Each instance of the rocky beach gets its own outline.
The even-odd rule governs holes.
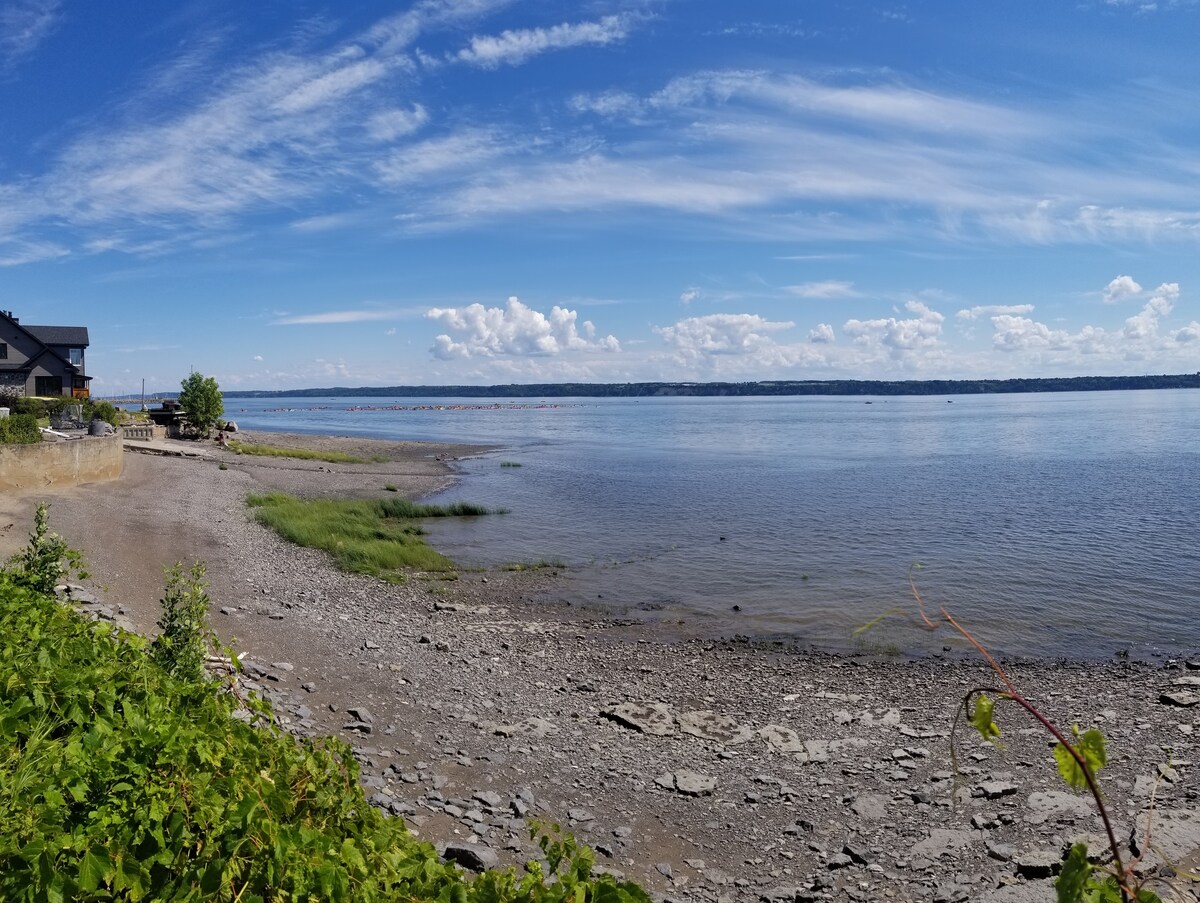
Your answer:
[[[1047,733],[1014,705],[997,705],[1002,745],[993,747],[961,728],[950,743],[954,707],[969,689],[997,684],[995,674],[975,655],[942,655],[943,635],[931,634],[929,656],[918,660],[812,653],[764,642],[681,636],[670,629],[546,602],[554,570],[460,572],[455,580],[412,578],[400,586],[336,571],[323,553],[290,545],[253,520],[246,494],[276,489],[305,497],[381,497],[389,485],[408,497],[428,496],[454,479],[453,461],[483,448],[264,433],[241,440],[352,453],[380,463],[346,464],[241,456],[213,444],[163,443],[151,454],[126,454],[125,475],[116,482],[0,498],[0,553],[20,547],[37,501],[51,502],[51,526],[84,553],[91,576],[74,596],[83,609],[146,633],[154,633],[165,565],[207,561],[214,628],[244,656],[245,680],[271,700],[282,724],[301,735],[336,734],[354,746],[369,798],[468,867],[519,864],[537,855],[530,824],[558,824],[595,849],[597,866],[641,882],[658,899],[710,901],[775,900],[1051,901],[1052,880],[1067,846],[1082,837],[1097,856],[1107,848],[1095,808],[1058,778]],[[1020,661],[1003,664],[1023,693],[1060,726],[1099,727],[1109,739],[1109,761],[1100,779],[1119,838],[1165,899],[1200,900],[1188,873],[1200,869],[1200,785],[1195,767],[1200,658],[1193,649],[1161,663]]]

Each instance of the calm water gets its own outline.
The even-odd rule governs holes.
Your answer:
[[[1200,493],[1200,392],[1182,390],[944,398],[548,399],[545,407],[514,400],[495,410],[480,410],[481,400],[460,400],[467,410],[348,411],[351,405],[453,405],[450,399],[227,399],[227,412],[245,428],[503,445],[504,451],[464,462],[464,481],[438,500],[461,498],[510,510],[504,516],[428,525],[435,545],[467,566],[556,559],[569,565],[554,597],[698,626],[714,635],[781,634],[821,648],[852,648],[854,628],[893,608],[913,611],[906,573],[919,560],[919,585],[930,607],[944,603],[996,651],[1096,657],[1200,649],[1200,557],[1195,542]],[[950,636],[924,633],[898,615],[872,629],[869,642],[915,652],[939,650]]]

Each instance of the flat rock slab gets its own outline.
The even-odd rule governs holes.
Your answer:
[[[755,736],[755,730],[749,726],[740,723],[731,717],[704,710],[679,713],[676,720],[681,731],[686,734],[727,745],[738,745],[749,741]]]
[[[1165,692],[1160,695],[1159,701],[1164,704],[1187,708],[1195,706],[1200,703],[1200,694],[1185,690],[1180,690],[1171,692]]]
[[[915,844],[909,852],[913,858],[935,859],[945,855],[954,855],[961,849],[971,844],[974,840],[974,835],[970,831],[962,829],[948,829],[936,828],[931,829],[927,838]]]
[[[778,753],[789,754],[805,753],[804,744],[797,733],[790,728],[773,724],[769,724],[757,731],[758,735],[764,739],[771,750]]]
[[[715,778],[686,769],[682,769],[672,773],[668,772],[655,779],[655,784],[664,789],[673,791],[688,796],[710,795],[715,789],[717,783]]]
[[[602,715],[624,726],[652,736],[669,736],[676,733],[676,724],[674,715],[670,707],[665,703],[642,704],[627,702],[603,710]]]
[[[1077,818],[1085,818],[1096,814],[1090,797],[1083,797],[1060,791],[1034,792],[1028,798],[1026,820],[1032,824],[1042,824],[1051,820],[1072,821]]]
[[[520,721],[512,723],[504,723],[488,721],[479,722],[478,727],[485,732],[502,737],[527,737],[535,739],[541,739],[551,734],[558,732],[558,728],[553,722],[535,716],[531,716]]]

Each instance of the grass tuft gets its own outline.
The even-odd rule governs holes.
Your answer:
[[[283,493],[252,494],[246,499],[258,521],[274,530],[283,538],[295,544],[328,552],[343,571],[379,577],[392,582],[402,582],[409,570],[445,573],[454,571],[453,562],[432,548],[421,538],[424,532],[417,520],[430,517],[478,516],[490,513],[486,508],[461,502],[446,506],[417,503],[402,499],[366,500],[325,499],[303,500]]]
[[[522,462],[510,461],[504,461],[500,463],[500,467],[505,468],[519,468],[523,466]]]
[[[334,451],[321,451],[287,448],[256,444],[245,444],[235,440],[228,443],[229,449],[240,455],[322,461],[329,463],[358,464],[375,463],[384,463],[389,459],[378,455],[368,459]]]

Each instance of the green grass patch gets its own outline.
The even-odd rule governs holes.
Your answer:
[[[250,495],[247,500],[259,522],[273,529],[282,537],[295,544],[327,551],[343,571],[380,577],[393,582],[402,582],[406,571],[452,572],[455,564],[425,543],[419,520],[424,518],[478,516],[490,513],[486,508],[461,502],[446,506],[423,504],[400,498],[373,500],[322,499],[304,500],[281,493]]]
[[[240,455],[322,461],[329,463],[356,464],[383,463],[389,460],[383,456],[373,456],[369,459],[334,451],[319,451],[278,447],[266,445],[241,443],[235,440],[228,443],[228,448]]]
[[[522,462],[510,461],[504,461],[500,463],[500,467],[505,468],[519,468],[523,466]]]

